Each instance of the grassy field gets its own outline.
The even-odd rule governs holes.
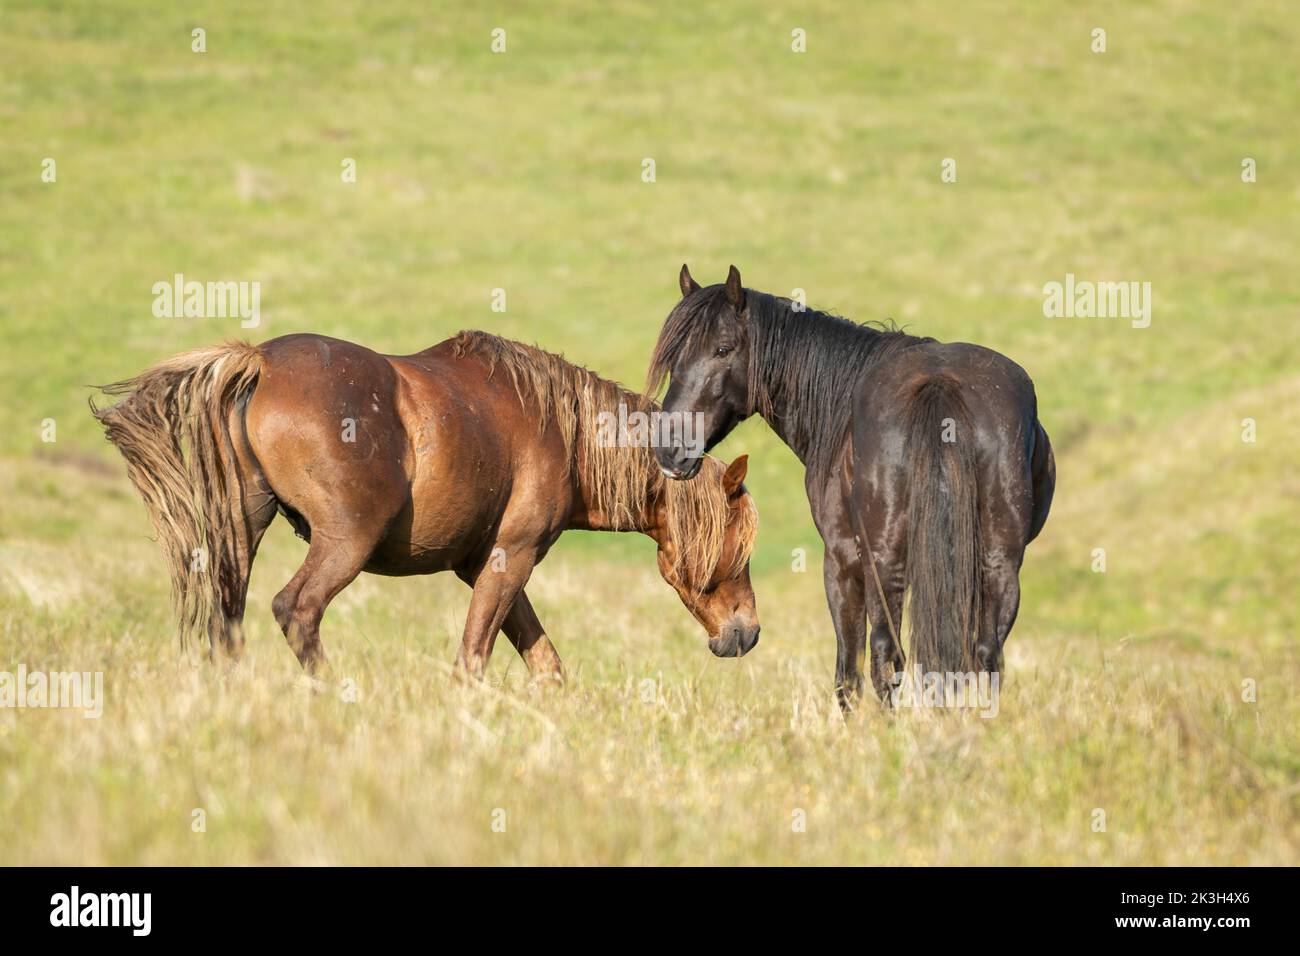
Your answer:
[[[451,863],[1294,864],[1300,861],[1300,768],[1296,585],[1300,554],[1300,60],[1300,16],[1288,2],[1003,3],[543,4],[196,3],[0,0],[0,670],[103,671],[106,701],[99,720],[66,711],[0,709],[0,863]],[[520,662],[501,641],[485,687],[465,690],[448,680],[469,593],[451,577],[357,580],[325,615],[324,644],[356,699],[306,691],[268,607],[305,552],[283,522],[272,527],[253,574],[247,664],[234,673],[181,657],[173,637],[163,559],[118,457],[86,413],[87,384],[119,379],[174,351],[244,333],[255,341],[307,329],[407,353],[471,326],[527,340],[637,386],[684,260],[701,281],[720,281],[734,261],[749,284],[863,320],[893,318],[915,332],[1002,349],[1033,375],[1060,469],[1054,513],[1025,560],[1023,603],[996,718],[866,710],[843,719],[831,700],[834,642],[798,463],[758,420],[739,428],[719,454],[746,453],[763,527],[754,568],[764,639],[743,661],[720,661],[654,568],[653,545],[641,536],[569,534],[536,573],[528,590],[573,676],[561,693],[530,690]],[[261,282],[261,326],[242,331],[235,319],[155,319],[151,286],[174,275]],[[1066,277],[1151,282],[1153,320],[1044,318],[1042,287]],[[957,182],[940,181],[944,158],[957,160]],[[492,311],[492,289],[507,290],[507,312]],[[793,29],[806,30],[807,53],[791,51]]]

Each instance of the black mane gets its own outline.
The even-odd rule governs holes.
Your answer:
[[[905,333],[890,323],[858,323],[837,315],[807,308],[797,311],[793,301],[750,289],[745,290],[749,345],[749,413],[759,413],[780,432],[809,469],[823,472],[831,467],[846,435],[851,409],[851,397],[861,376],[883,357],[909,345],[932,341]],[[724,322],[732,316],[724,285],[701,288],[682,300],[666,320],[651,360],[648,392],[657,393],[677,360],[715,342]]]

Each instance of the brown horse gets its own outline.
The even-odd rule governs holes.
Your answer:
[[[650,412],[654,403],[555,355],[478,331],[464,333],[409,357],[384,356],[358,345],[314,334],[288,335],[255,347],[241,342],[189,351],[103,390],[128,397],[108,409],[93,411],[123,455],[167,555],[182,635],[205,634],[209,648],[238,656],[249,575],[260,539],[278,511],[310,545],[304,563],[273,601],[273,613],[304,669],[313,675],[325,664],[318,627],[327,604],[362,571],[388,575],[428,574],[450,569],[473,588],[456,672],[480,678],[502,628],[537,680],[562,679],[562,664],[523,590],[533,568],[566,529],[639,531],[656,540],[660,573],[709,634],[709,647],[717,656],[740,656],[756,643],[759,629],[747,565],[757,526],[757,512],[744,486],[745,456],[728,466],[710,458],[703,482],[665,482],[648,448],[600,440],[601,413],[623,406]]]
[[[838,640],[836,686],[842,706],[850,706],[863,687],[859,659],[869,642],[873,688],[884,699],[905,665],[899,634],[905,591],[909,596],[913,662],[924,675],[1000,671],[1004,645],[1018,613],[1022,554],[1046,522],[1056,480],[1051,442],[1038,418],[1034,386],[1023,368],[997,352],[971,343],[945,344],[886,328],[872,328],[745,287],[734,265],[725,283],[701,289],[684,265],[678,277],[682,298],[667,318],[649,366],[650,392],[672,377],[662,408],[671,415],[698,414],[704,439],[695,450],[678,441],[655,449],[666,475],[687,480],[698,472],[699,452],[712,447],[745,418],[758,412],[804,463],[812,516],[825,544],[825,586]]]

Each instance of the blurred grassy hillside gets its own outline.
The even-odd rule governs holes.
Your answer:
[[[102,720],[0,709],[0,862],[428,861],[1293,862],[1297,859],[1296,567],[1300,561],[1300,173],[1300,14],[1284,0],[1202,3],[608,4],[125,3],[0,0],[0,668],[104,669],[111,703]],[[563,696],[531,697],[504,642],[482,695],[445,687],[468,595],[452,580],[358,580],[324,619],[328,651],[370,689],[356,705],[286,691],[296,671],[267,607],[304,552],[283,525],[274,528],[254,573],[249,672],[230,678],[175,662],[161,557],[119,461],[86,413],[87,384],[120,379],[175,351],[224,338],[319,331],[392,352],[415,351],[469,326],[534,342],[638,387],[683,260],[707,283],[736,262],[748,284],[862,320],[892,318],[919,334],[984,343],[1013,357],[1033,375],[1060,471],[1054,513],[1027,557],[1003,711],[995,721],[930,721],[865,712],[841,724],[829,706],[834,644],[798,463],[757,420],[738,429],[719,454],[746,453],[763,526],[755,567],[764,641],[745,661],[713,662],[690,618],[653,574],[653,546],[636,536],[568,535],[528,589],[577,679]],[[234,319],[155,319],[151,286],[174,276],[261,282],[261,326],[244,331]],[[1044,319],[1042,286],[1066,277],[1152,283],[1151,327],[1116,319]],[[484,809],[523,791],[540,801],[529,826],[495,840]],[[218,807],[201,842],[188,829],[195,806]],[[814,810],[802,843],[788,832],[792,807]],[[1112,808],[1109,834],[1088,829],[1095,807]],[[807,573],[790,571],[796,548],[809,553]],[[507,312],[492,311],[492,289],[506,289]],[[491,52],[493,28],[505,28],[506,52]],[[957,182],[939,178],[946,157],[957,160]],[[191,52],[193,29],[206,30],[206,53]]]

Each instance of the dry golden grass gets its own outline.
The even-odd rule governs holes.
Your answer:
[[[63,483],[74,501],[115,500],[69,544],[36,563],[13,548],[24,574],[5,579],[3,648],[30,668],[103,670],[105,709],[99,720],[61,711],[0,710],[0,833],[5,863],[900,863],[1289,864],[1297,861],[1294,659],[1289,649],[1255,643],[1233,654],[1182,648],[1171,641],[1128,641],[1046,633],[1031,610],[1012,638],[999,712],[991,718],[868,709],[845,720],[833,703],[830,684],[833,643],[816,573],[773,572],[758,582],[765,637],[742,661],[718,661],[649,563],[598,563],[588,554],[559,554],[543,564],[529,590],[572,672],[570,686],[552,693],[531,688],[514,651],[501,641],[485,686],[462,688],[448,677],[468,592],[448,576],[397,581],[363,577],[330,609],[323,632],[337,680],[355,693],[306,685],[266,608],[304,548],[280,526],[255,569],[247,660],[235,670],[181,659],[171,638],[161,567],[138,506],[111,490],[120,480],[69,470]],[[1246,676],[1258,681],[1257,703],[1240,699]],[[194,810],[204,810],[205,832],[193,831]],[[1096,810],[1105,811],[1105,832],[1094,832]]]

